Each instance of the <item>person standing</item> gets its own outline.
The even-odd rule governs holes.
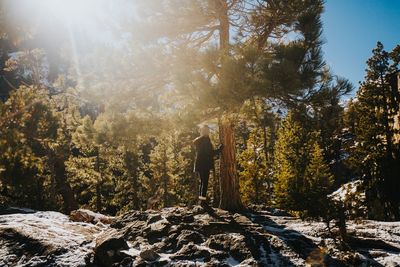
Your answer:
[[[196,152],[196,156],[194,168],[194,172],[198,173],[199,178],[200,176],[199,197],[200,203],[202,204],[206,202],[208,183],[210,172],[214,167],[214,156],[220,153],[223,148],[222,143],[215,151],[214,149],[209,136],[210,130],[208,125],[203,125],[200,129],[200,136],[196,138],[193,142]]]

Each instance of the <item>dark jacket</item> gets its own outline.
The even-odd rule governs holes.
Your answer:
[[[218,150],[214,150],[210,138],[207,136],[200,136],[193,141],[194,144],[196,149],[196,156],[194,170],[195,172],[204,171],[210,170],[214,168],[214,155],[218,153],[220,151]]]

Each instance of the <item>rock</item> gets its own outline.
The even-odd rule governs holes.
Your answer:
[[[14,246],[8,248],[18,252],[17,254],[43,255],[45,256],[50,255],[53,253],[62,253],[64,249],[55,245],[49,244],[51,243],[43,242],[46,240],[37,239],[25,234],[23,231],[18,231],[18,229],[8,228],[4,229],[1,229],[0,233],[0,237],[2,240],[6,240],[13,243]]]
[[[94,263],[101,267],[103,266],[105,267],[112,266],[114,263],[122,261],[126,255],[120,253],[121,250],[123,250],[130,248],[124,239],[123,235],[118,234],[115,230],[105,232],[96,239],[96,245],[94,251]]]
[[[173,207],[155,211],[132,211],[115,218],[111,225],[84,223],[80,221],[93,221],[96,213],[78,211],[78,215],[84,217],[77,222],[71,221],[68,216],[55,212],[18,213],[0,216],[0,266],[117,266],[121,267],[140,266],[194,266],[199,265],[206,266],[304,266],[323,261],[326,266],[360,266],[374,263],[386,266],[390,262],[399,262],[399,253],[398,238],[400,231],[400,222],[389,222],[364,221],[363,224],[349,221],[348,225],[355,238],[350,244],[353,249],[345,251],[327,232],[324,223],[315,221],[304,222],[295,217],[276,216],[277,212],[263,210],[241,214],[233,214],[226,211],[211,208],[196,214],[191,208]],[[368,254],[362,253],[368,249]],[[325,237],[325,242],[320,241]]]
[[[153,215],[149,215],[147,222],[149,224],[151,224],[160,220],[162,220],[162,216],[159,214],[151,214]]]
[[[251,267],[258,267],[259,265],[259,264],[256,260],[252,259],[248,259],[243,261],[239,264],[242,266]]]
[[[194,221],[194,216],[190,214],[186,215],[171,215],[166,217],[166,218],[169,222],[173,224],[184,223],[193,223]]]
[[[165,218],[166,220],[172,224],[176,224],[177,223],[182,222],[182,215],[178,214],[179,215],[173,214],[168,214]]]
[[[198,247],[193,243],[189,243],[189,244],[184,245],[175,255],[171,256],[171,259],[182,260],[189,260],[204,259],[202,260],[207,261],[209,260],[211,255],[209,251],[207,250],[201,249]]]
[[[203,213],[204,212],[204,208],[199,205],[195,205],[197,206],[194,206],[192,210],[194,215]]]
[[[154,223],[152,223],[148,226],[150,226],[150,230],[153,232],[161,232],[159,233],[166,231],[167,227],[168,229],[170,225],[167,220],[166,222],[165,220],[163,221],[158,221]]]
[[[242,225],[251,225],[253,224],[251,220],[245,216],[235,213],[233,217],[234,221]]]
[[[211,235],[227,233],[238,233],[243,232],[243,228],[240,224],[223,221],[222,222],[216,221],[218,222],[211,221],[207,221],[209,222],[203,222],[201,226],[202,229],[206,234],[211,236]]]
[[[167,220],[161,220],[154,223],[147,225],[149,226],[144,229],[145,236],[148,240],[150,244],[151,243],[157,242],[158,239],[164,236],[166,236],[171,225],[170,224]]]
[[[116,217],[114,221],[112,222],[110,226],[113,228],[120,229],[126,226],[126,225],[136,221],[147,221],[148,215],[150,215],[146,212],[141,211],[137,210],[133,210],[125,213],[121,216]]]
[[[189,230],[182,230],[182,231],[177,238],[177,242],[176,245],[177,249],[179,249],[184,245],[189,243],[192,242],[196,244],[199,244],[205,241],[202,235],[197,232]]]
[[[247,247],[245,241],[245,237],[239,234],[221,234],[213,235],[206,241],[205,245],[209,246],[212,249],[222,251],[229,251],[233,258],[241,262],[242,261],[252,257],[251,253]]]
[[[180,235],[177,233],[170,233],[160,244],[159,249],[164,252],[172,250],[176,250],[177,242],[177,237]]]
[[[103,229],[95,225],[71,222],[66,215],[56,212],[47,211],[47,212],[38,211],[34,213],[18,213],[0,216],[0,266],[84,266],[90,258],[94,244],[94,237],[100,233]]]
[[[0,207],[0,215],[14,214],[18,213],[23,214],[27,214],[34,213],[37,211],[27,208],[9,207]]]
[[[148,267],[149,265],[149,263],[145,261],[145,260],[140,257],[138,257],[132,264],[132,266],[139,267]]]
[[[146,224],[146,222],[142,221],[134,221],[131,223],[126,225],[121,231],[123,234],[126,240],[134,240],[137,236],[141,235],[142,231]]]
[[[96,223],[100,222],[104,224],[110,224],[114,221],[114,217],[108,216],[88,210],[84,209],[79,209],[77,210],[71,211],[70,215],[69,216],[72,221],[81,222],[92,223],[96,224]]]
[[[279,209],[274,208],[270,208],[271,212],[274,216],[279,216],[292,217],[292,215],[286,211]]]
[[[151,249],[147,249],[140,252],[140,256],[143,260],[151,262],[155,261],[161,256],[153,250]]]
[[[133,259],[130,257],[125,257],[118,265],[118,267],[131,267],[133,262]]]

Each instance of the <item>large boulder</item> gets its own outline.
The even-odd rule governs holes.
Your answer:
[[[94,246],[94,238],[106,228],[99,225],[77,223],[69,220],[68,216],[57,212],[46,212],[38,211],[34,213],[17,213],[0,216],[0,266],[85,266],[90,260],[90,255]]]

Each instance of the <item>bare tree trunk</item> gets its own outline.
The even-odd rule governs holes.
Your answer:
[[[226,119],[220,121],[219,126],[220,142],[224,144],[224,148],[221,154],[220,167],[220,192],[221,194],[220,199],[219,208],[232,211],[241,210],[243,209],[243,205],[241,201],[239,189],[239,180],[237,175],[236,162],[236,148],[234,132],[234,126],[233,121]]]

